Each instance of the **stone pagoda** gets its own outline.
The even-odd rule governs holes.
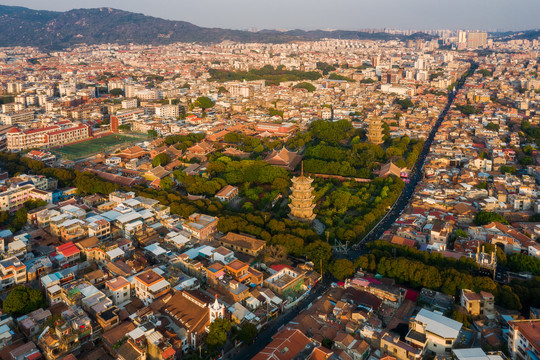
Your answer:
[[[379,117],[374,117],[369,120],[368,119],[367,137],[368,141],[374,144],[381,144],[384,142],[383,137],[384,137],[383,130],[382,122]]]
[[[291,189],[292,193],[290,197],[291,201],[289,205],[291,211],[289,215],[290,219],[306,222],[310,222],[314,220],[316,215],[312,212],[315,206],[313,202],[314,198],[313,191],[311,184],[314,180],[309,177],[305,177],[303,173],[303,162],[301,168],[301,174],[299,177],[295,177],[291,180],[293,184]]]

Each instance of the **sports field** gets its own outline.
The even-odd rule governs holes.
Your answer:
[[[59,157],[71,160],[76,160],[81,159],[101,153],[108,153],[125,148],[142,141],[148,138],[144,135],[138,134],[120,135],[122,134],[110,134],[102,137],[60,147],[49,150]]]

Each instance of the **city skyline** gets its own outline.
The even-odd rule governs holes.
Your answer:
[[[80,8],[110,7],[166,19],[187,21],[199,26],[235,29],[302,29],[306,30],[323,29],[356,30],[369,28],[414,29],[418,30],[431,29],[458,29],[498,31],[512,31],[538,29],[538,23],[536,14],[540,13],[540,2],[533,0],[517,0],[510,3],[503,0],[486,1],[474,0],[470,1],[460,0],[442,3],[425,0],[412,0],[408,1],[386,0],[375,2],[340,0],[333,2],[331,8],[327,2],[318,1],[298,0],[291,2],[278,0],[271,3],[267,1],[254,2],[246,0],[233,0],[226,2],[215,0],[204,0],[189,4],[185,1],[159,0],[150,4],[146,2],[121,0],[114,1],[94,0],[76,3],[64,0],[55,0],[45,3],[35,0],[3,0],[2,4],[7,5],[20,6],[41,10],[64,11]]]

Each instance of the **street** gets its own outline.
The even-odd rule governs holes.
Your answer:
[[[424,144],[424,148],[418,157],[409,177],[410,182],[406,184],[402,192],[388,213],[382,219],[360,242],[347,252],[347,258],[354,260],[365,252],[362,248],[365,243],[379,239],[385,231],[391,227],[408,204],[414,193],[416,185],[423,178],[423,168],[425,161],[437,132],[453,102],[456,93],[463,85],[466,78],[475,71],[478,66],[476,63],[471,63],[470,71],[459,81],[454,92],[449,95],[447,103],[441,112],[437,120]],[[237,354],[234,349],[224,355],[223,359],[230,359],[249,360],[264,348],[270,342],[273,335],[278,331],[280,327],[288,323],[299,313],[304,309],[318,297],[328,290],[331,284],[331,279],[324,278],[312,291],[306,298],[295,307],[283,313],[270,323],[269,327],[261,331],[253,344],[239,349]]]

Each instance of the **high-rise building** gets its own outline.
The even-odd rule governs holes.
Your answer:
[[[7,86],[7,93],[14,94],[22,92],[23,87],[22,84],[23,83],[16,82],[14,83],[8,83]]]
[[[289,205],[291,210],[289,217],[296,220],[310,222],[314,220],[316,215],[312,212],[315,206],[314,201],[313,189],[311,184],[314,180],[312,178],[304,176],[303,171],[303,164],[302,162],[301,171],[301,175],[292,179],[293,185],[291,189],[292,193],[290,197],[291,201]]]
[[[373,67],[377,67],[380,63],[381,56],[379,55],[375,56],[374,55],[371,59],[371,62]]]
[[[458,43],[466,43],[467,39],[467,33],[465,31],[459,30],[458,33]]]
[[[467,35],[467,48],[473,49],[481,47],[487,45],[487,33],[485,32],[469,32]]]
[[[380,144],[384,142],[383,137],[384,137],[383,130],[382,122],[379,117],[374,117],[368,120],[368,122],[367,135],[368,141],[374,144]]]

